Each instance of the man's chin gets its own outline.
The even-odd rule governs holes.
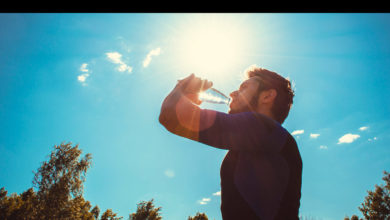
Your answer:
[[[233,107],[229,106],[230,107],[228,111],[228,114],[233,114],[237,113],[236,108],[231,108]]]
[[[228,111],[228,114],[234,114],[244,112],[249,111],[249,108],[244,108],[238,109],[234,108],[230,108]]]
[[[229,106],[228,114],[233,114],[234,113],[234,109],[231,107],[231,103]]]

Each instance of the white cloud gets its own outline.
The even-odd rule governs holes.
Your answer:
[[[205,205],[212,200],[209,198],[202,198],[202,200],[198,201],[201,205]]]
[[[89,72],[89,70],[87,68],[88,64],[87,63],[83,63],[80,68],[80,71],[85,72]]]
[[[367,130],[369,128],[366,126],[362,126],[364,127],[360,127],[359,130],[362,131]]]
[[[77,80],[84,86],[88,85],[86,83],[86,79],[90,76],[89,71],[87,68],[88,64],[87,63],[83,63],[80,68],[80,71],[84,73],[77,76]]]
[[[215,196],[221,196],[221,191],[219,191],[212,194]]]
[[[296,130],[291,133],[293,135],[297,135],[305,133],[304,132],[304,130]]]
[[[167,170],[164,172],[165,176],[166,176],[170,178],[172,178],[176,175],[175,174],[173,170]]]
[[[322,144],[319,148],[323,150],[327,150],[329,148],[327,146],[323,145]]]
[[[314,139],[320,136],[320,134],[315,134],[311,133],[310,135],[311,136],[309,137]]]
[[[83,84],[89,76],[89,75],[87,72],[86,74],[82,74],[78,76],[78,81],[82,82]]]
[[[120,53],[116,52],[109,52],[105,54],[107,55],[107,57],[110,61],[114,63],[119,64],[123,63],[121,59],[122,55]]]
[[[128,71],[126,72],[131,73],[133,68],[125,63],[122,59],[122,55],[120,53],[116,52],[107,52],[106,55],[108,59],[109,60],[113,63],[119,65],[117,69],[119,72],[123,72]]]
[[[152,57],[152,56],[156,56],[160,55],[161,51],[161,49],[160,48],[156,48],[156,49],[150,51],[146,57],[143,62],[143,67],[145,67],[145,68],[150,64]]]
[[[340,138],[339,137],[339,141],[338,144],[347,143],[351,143],[356,140],[356,139],[360,137],[360,135],[348,133],[349,134],[346,134]]]

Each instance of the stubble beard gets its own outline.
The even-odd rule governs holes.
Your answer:
[[[247,112],[251,111],[249,107],[247,106],[244,107],[236,109],[229,109],[228,113],[231,114],[235,114],[243,112]]]
[[[233,108],[233,109],[231,108],[229,109],[228,114],[235,114],[243,112],[252,112],[255,108],[252,106],[257,106],[257,103],[258,95],[254,95],[249,103],[249,105],[246,105],[242,107],[238,108]]]

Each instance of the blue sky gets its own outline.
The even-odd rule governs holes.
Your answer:
[[[71,14],[0,14],[0,186],[11,192],[20,193],[32,186],[33,173],[47,157],[54,145],[69,141],[80,146],[84,153],[91,153],[94,161],[85,181],[84,197],[102,210],[109,208],[125,218],[136,209],[136,203],[154,198],[156,206],[161,206],[163,219],[183,219],[203,211],[212,219],[220,220],[220,165],[227,151],[214,148],[170,134],[157,122],[162,101],[174,86],[177,80],[193,73],[213,81],[215,87],[228,94],[240,85],[244,69],[254,64],[277,72],[293,81],[296,94],[289,116],[283,125],[296,138],[303,161],[303,179],[300,215],[320,219],[340,219],[353,214],[361,215],[358,207],[375,184],[381,184],[384,170],[390,171],[389,143],[390,119],[389,85],[390,81],[390,14],[317,14],[313,13],[301,14],[184,14]],[[226,112],[227,106],[202,104],[202,108],[211,108]]]

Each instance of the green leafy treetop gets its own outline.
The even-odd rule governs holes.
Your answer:
[[[93,214],[94,219],[98,219],[100,211],[99,207],[97,205],[91,210],[92,216]]]
[[[118,220],[123,218],[121,217],[116,217],[117,214],[112,212],[112,210],[110,209],[108,209],[102,214],[101,219],[102,220]]]
[[[353,216],[351,218],[347,217],[344,218],[344,220],[359,220],[359,217],[355,215],[351,215]],[[361,220],[362,220],[362,219],[361,218]]]
[[[188,219],[189,220],[208,220],[208,218],[206,214],[204,213],[200,213],[198,211],[194,217],[189,216]]]
[[[73,219],[77,218],[90,219],[94,217],[89,211],[91,204],[82,197],[83,191],[83,183],[85,180],[86,173],[91,164],[91,155],[87,154],[79,160],[79,158],[82,152],[77,145],[73,148],[70,143],[55,146],[53,151],[51,153],[49,161],[43,162],[41,166],[35,174],[33,182],[34,186],[38,189],[37,195],[40,202],[38,209],[38,218],[45,219],[55,218],[62,219],[66,218]]]
[[[385,185],[375,185],[375,191],[367,191],[368,195],[365,197],[365,201],[361,205],[361,207],[358,207],[363,214],[366,220],[390,220],[390,173],[384,171],[384,177],[382,178],[385,182]],[[355,215],[351,216],[351,220],[359,220],[359,218]],[[346,220],[350,220],[348,216],[343,219]]]
[[[129,219],[132,220],[161,220],[162,218],[159,213],[161,209],[161,207],[155,208],[153,203],[153,199],[151,199],[151,200],[147,202],[145,201],[141,201],[141,202],[137,204],[137,209],[136,213],[133,213],[129,215]]]
[[[31,188],[19,195],[14,193],[9,196],[3,187],[0,191],[0,219],[80,219],[97,219],[100,211],[96,205],[90,212],[91,204],[83,198],[83,185],[86,173],[91,164],[91,154],[86,154],[83,158],[79,159],[82,152],[77,145],[73,147],[70,143],[63,143],[58,146],[54,146],[54,150],[51,153],[48,161],[43,162],[38,170],[35,174],[33,181],[33,185],[38,191],[36,192]],[[111,211],[111,216],[117,215]]]
[[[361,207],[359,207],[359,209],[367,220],[373,220],[382,219],[389,220],[390,218],[390,173],[383,171],[384,175],[383,179],[385,183],[385,185],[375,185],[375,190],[373,191],[368,191],[368,196],[365,197],[365,201],[363,202]]]
[[[0,220],[6,220],[10,219],[14,220],[25,219],[34,220],[39,219],[70,219],[95,220],[99,219],[100,210],[97,205],[91,209],[91,204],[83,198],[83,184],[85,181],[87,171],[91,165],[91,155],[87,154],[81,158],[82,151],[77,146],[72,146],[71,143],[63,143],[58,146],[54,146],[54,149],[49,156],[49,160],[42,163],[38,170],[34,175],[33,184],[37,191],[36,193],[32,187],[19,195],[13,193],[8,197],[7,192],[3,186],[0,190]],[[161,220],[160,211],[162,207],[154,208],[153,199],[147,202],[143,201],[137,205],[137,211],[129,215],[129,220]],[[100,220],[117,220],[123,218],[118,216],[111,209],[107,209],[101,216]],[[208,220],[207,215],[198,213],[195,217],[189,217],[190,220]]]

